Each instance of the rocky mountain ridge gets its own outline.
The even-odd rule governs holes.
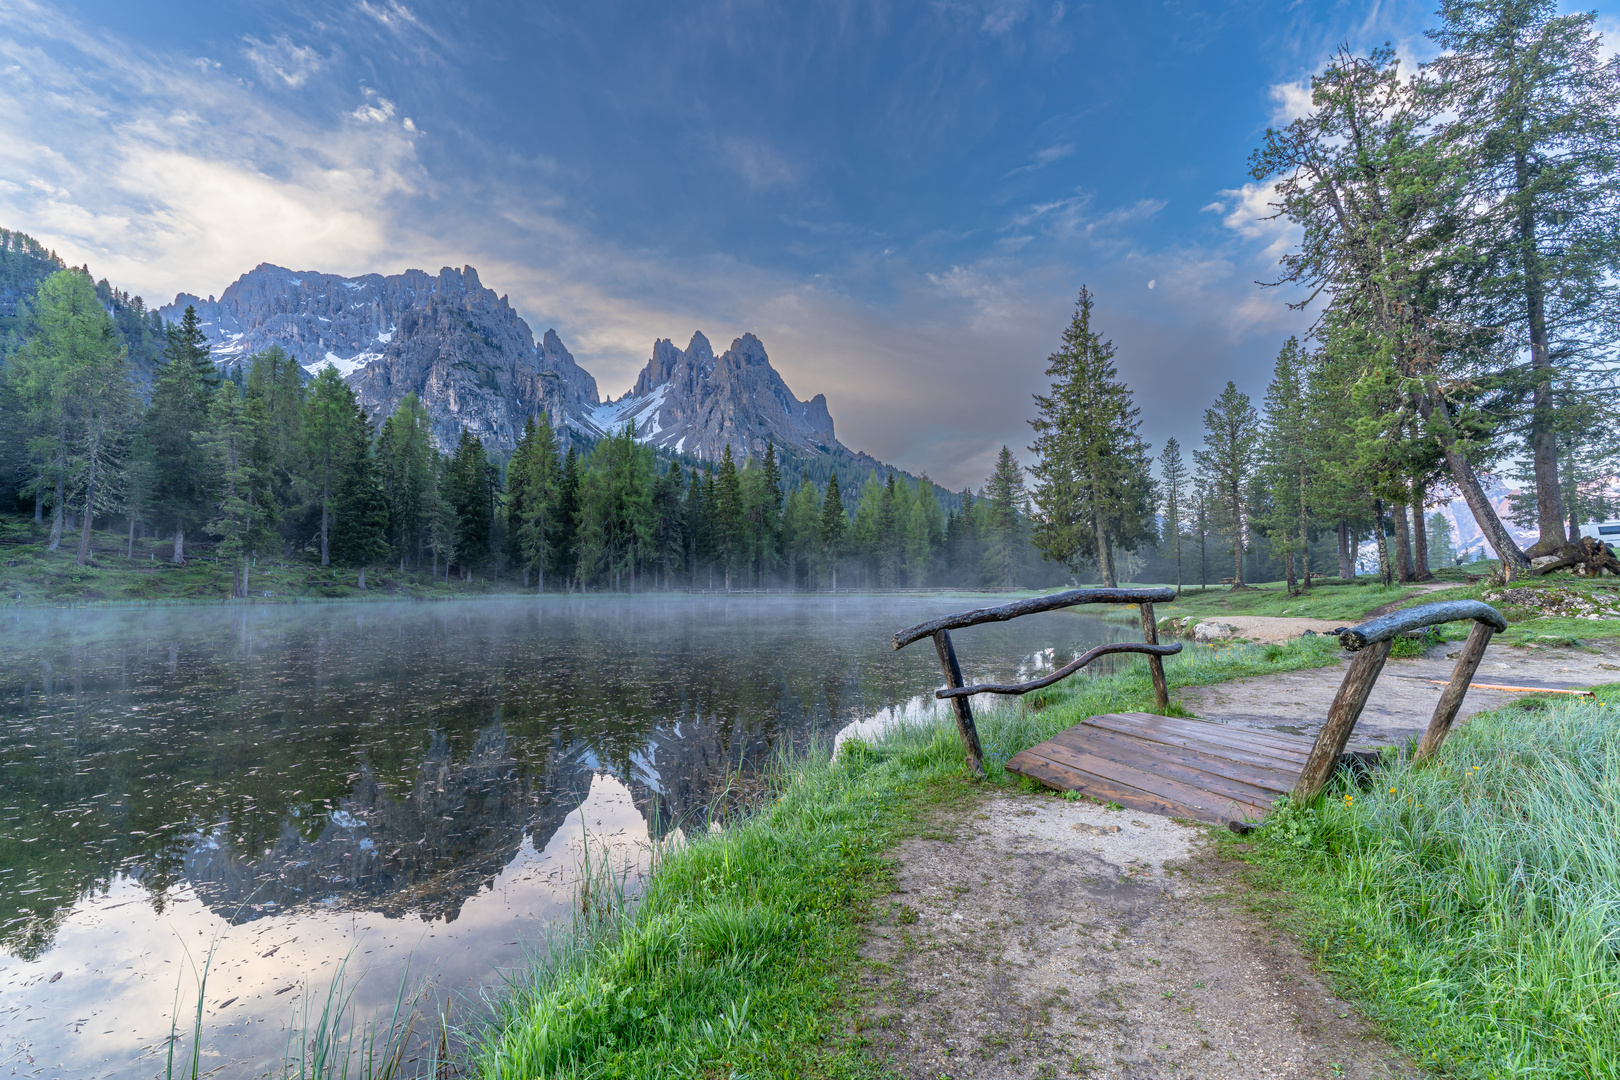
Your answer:
[[[835,454],[868,469],[881,465],[838,444],[824,395],[800,402],[772,366],[761,340],[746,332],[718,357],[702,332],[695,333],[684,351],[659,338],[633,389],[618,400],[601,400],[594,377],[578,364],[551,328],[539,340],[505,297],[484,286],[473,267],[347,277],[262,264],[233,282],[217,299],[181,293],[158,314],[174,322],[192,305],[217,362],[228,370],[264,348],[280,345],[310,374],[330,365],[347,381],[371,416],[388,416],[407,393],[415,393],[426,404],[440,449],[453,448],[464,426],[495,453],[510,453],[527,419],[543,410],[558,430],[594,441],[634,423],[638,440],[675,454],[717,461],[728,442],[737,457],[762,455],[768,442],[801,458]]]
[[[285,349],[309,373],[331,365],[353,387],[362,404],[374,417],[388,416],[407,393],[415,392],[428,408],[436,441],[446,450],[454,446],[464,426],[495,451],[510,451],[528,418],[545,410],[554,425],[597,435],[587,418],[600,403],[594,377],[580,367],[552,331],[537,345],[528,324],[511,308],[509,300],[482,285],[474,268],[442,268],[436,276],[416,269],[389,276],[374,274],[351,278],[261,264],[228,287],[217,299],[181,294],[159,314],[174,322],[193,305],[217,363],[228,369],[272,344]]]
[[[603,431],[615,431],[634,421],[638,440],[670,451],[711,461],[719,458],[728,443],[736,456],[762,456],[768,443],[807,455],[835,453],[840,447],[824,395],[818,394],[807,402],[797,400],[773,366],[760,340],[750,332],[733,341],[731,347],[717,357],[705,335],[696,331],[685,350],[677,349],[669,339],[658,339],[633,389],[616,402],[610,400],[592,412],[593,423]]]

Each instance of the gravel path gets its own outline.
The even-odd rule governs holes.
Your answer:
[[[963,810],[944,811],[932,830],[898,849],[898,890],[871,929],[859,1035],[902,1076],[926,1080],[984,1078],[1288,1078],[1422,1076],[1371,1032],[1351,1007],[1328,992],[1271,922],[1242,905],[1247,889],[1208,852],[1204,830],[1161,818],[1043,795],[998,795]]]

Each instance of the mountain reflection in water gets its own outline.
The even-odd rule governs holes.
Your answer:
[[[678,596],[171,610],[18,612],[0,622],[0,1064],[34,1060],[56,1076],[96,1075],[165,1037],[183,937],[192,952],[218,934],[237,942],[219,954],[232,989],[216,1023],[234,1028],[222,1075],[254,1075],[273,1064],[291,1001],[281,987],[330,977],[331,962],[355,948],[379,973],[379,1002],[397,987],[405,952],[465,986],[490,981],[568,907],[572,852],[587,832],[627,846],[703,820],[716,799],[747,785],[775,751],[799,752],[854,720],[933,708],[917,698],[939,682],[931,650],[892,651],[887,638],[898,627],[976,602],[959,596],[703,598]],[[960,634],[957,647],[971,678],[1006,678],[1131,632],[1129,625],[1055,613]]]

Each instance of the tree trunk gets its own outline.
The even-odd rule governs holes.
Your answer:
[[[362,591],[367,590],[366,579],[366,566],[360,566],[358,573],[358,589]]]
[[[329,497],[329,490],[323,490],[322,499],[322,508],[320,532],[320,544],[321,566],[325,567],[330,565],[329,545],[329,526],[330,522]]]
[[[1175,543],[1176,549],[1176,563],[1177,581],[1176,590],[1178,598],[1181,594],[1182,590],[1182,562],[1181,539],[1179,524],[1176,529]]]
[[[1521,198],[1518,219],[1532,368],[1534,383],[1530,432],[1539,534],[1537,542],[1524,554],[1530,558],[1552,553],[1563,545],[1564,511],[1561,486],[1558,481],[1558,457],[1552,381],[1553,373],[1545,315],[1545,290],[1539,274],[1534,213],[1530,200]],[[1530,165],[1522,149],[1515,154],[1516,186],[1521,193],[1531,184]]]
[[[177,565],[185,564],[184,547],[184,533],[183,524],[177,524],[173,539],[172,562]]]
[[[133,545],[135,537],[135,518],[132,513],[129,518],[128,543],[126,560],[132,560],[133,552]]]
[[[1233,541],[1234,547],[1234,589],[1245,584],[1244,579],[1242,562],[1243,548],[1243,532],[1241,516],[1241,505],[1235,501],[1231,508],[1233,513],[1234,531]]]
[[[1511,581],[1529,568],[1529,561],[1500,520],[1485,494],[1471,464],[1451,436],[1436,430],[1435,437],[1443,452],[1454,483],[1463,496],[1482,532],[1502,563],[1504,578]],[[1437,410],[1449,423],[1449,410],[1437,388],[1428,396],[1420,396],[1417,403],[1427,422]]]
[[[1397,502],[1392,504],[1391,511],[1395,533],[1395,552],[1396,558],[1395,577],[1402,584],[1408,584],[1414,576],[1406,508],[1403,504]]]
[[[92,526],[95,483],[93,474],[87,483],[85,499],[85,507],[76,560],[76,565],[83,566],[88,564],[90,552],[90,537]]]
[[[1374,529],[1379,567],[1379,576],[1382,584],[1388,586],[1392,584],[1392,575],[1383,517],[1384,510],[1382,500],[1374,499]]]
[[[63,504],[64,500],[64,485],[62,480],[58,479],[55,489],[55,499],[53,509],[52,527],[49,539],[47,550],[54,551],[59,548],[63,533],[65,508]]]
[[[1099,569],[1103,586],[1107,588],[1115,588],[1116,584],[1111,555],[1111,543],[1101,512],[1094,508],[1093,513],[1095,540],[1097,546]],[[1100,493],[1094,486],[1093,491],[1094,507],[1101,503]]]
[[[241,598],[246,599],[249,594],[249,577],[252,558],[244,558],[243,562],[241,578]]]
[[[1352,580],[1354,576],[1354,566],[1350,556],[1349,533],[1349,523],[1342,519],[1337,524],[1336,529],[1338,545],[1339,571],[1340,579],[1346,581]]]
[[[37,525],[43,524],[43,512],[44,494],[42,490],[36,489],[35,498],[34,523]]]
[[[1298,595],[1298,582],[1296,577],[1294,553],[1290,551],[1285,553],[1286,588],[1289,595]]]
[[[1414,483],[1414,515],[1413,522],[1414,580],[1420,582],[1432,580],[1433,576],[1429,566],[1427,528],[1423,512],[1427,494],[1421,483]]]

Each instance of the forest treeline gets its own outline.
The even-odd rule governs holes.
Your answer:
[[[543,413],[530,418],[510,460],[498,460],[467,430],[448,454],[434,446],[427,408],[412,394],[377,425],[330,366],[309,379],[287,352],[271,347],[222,374],[189,307],[178,324],[158,327],[165,343],[143,403],[124,339],[103,294],[84,270],[68,268],[47,276],[29,304],[22,342],[7,358],[0,386],[0,442],[16,493],[49,530],[47,548],[76,541],[78,563],[89,561],[94,522],[121,519],[132,557],[137,537],[155,533],[172,540],[170,559],[179,564],[199,540],[234,569],[235,593],[246,596],[257,559],[295,559],[354,569],[362,589],[367,568],[390,565],[440,576],[500,576],[536,589],[888,588],[942,584],[1014,586],[1037,577],[1021,468],[1007,449],[979,497],[967,491],[947,510],[929,480],[870,473],[859,489],[845,493],[835,472],[825,484],[783,475],[773,446],[759,459],[735,460],[730,447],[709,467],[689,467],[638,442],[631,426],[582,450],[577,436],[563,439]]]

